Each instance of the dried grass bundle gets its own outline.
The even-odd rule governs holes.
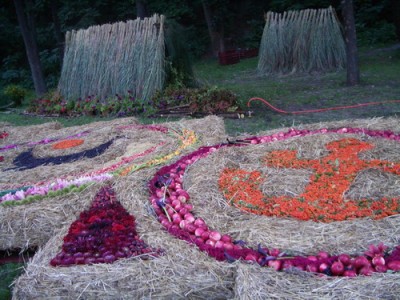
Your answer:
[[[260,46],[259,59],[257,70],[261,74],[279,73],[283,74],[299,72],[327,71],[339,69],[344,67],[346,61],[345,46],[339,22],[333,7],[325,9],[309,9],[298,11],[289,11],[281,14],[272,12],[268,12],[265,19],[266,21]]]
[[[126,95],[130,89],[132,95],[140,102],[150,98],[155,92],[163,88],[164,80],[164,28],[165,16],[155,15],[153,17],[124,22],[89,27],[85,30],[71,31],[66,34],[65,51],[62,70],[58,88],[62,97],[73,101],[93,95],[103,100],[114,95]]]

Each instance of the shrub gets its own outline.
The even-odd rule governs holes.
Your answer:
[[[21,86],[12,84],[5,87],[3,92],[5,96],[6,96],[11,100],[12,100],[15,106],[21,106],[23,101],[27,94],[27,90]]]
[[[184,88],[180,89],[168,88],[162,92],[156,93],[152,100],[153,104],[156,109],[167,109],[175,106],[188,105],[189,109],[192,114],[201,113],[213,114],[236,110],[239,105],[237,96],[231,91],[224,89],[219,89],[215,87],[211,88]]]

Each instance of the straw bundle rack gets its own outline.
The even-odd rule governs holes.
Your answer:
[[[134,97],[141,101],[148,99],[158,90],[162,89],[164,81],[164,27],[165,17],[161,15],[155,15],[149,18],[90,27],[86,30],[70,31],[66,34],[64,59],[58,88],[62,96],[68,100],[75,100],[93,95],[102,100],[115,95],[127,95],[129,90]]]
[[[340,26],[334,8],[330,7],[326,9],[309,9],[298,11],[289,11],[281,14],[272,12],[267,13],[265,19],[266,21],[260,47],[259,56],[259,60],[257,69],[260,74],[282,73],[281,74],[300,72],[327,71],[343,68],[346,62],[346,58],[345,45]]]

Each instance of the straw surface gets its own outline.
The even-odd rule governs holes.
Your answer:
[[[118,136],[122,137],[103,154],[92,159],[85,159],[55,166],[50,165],[22,171],[15,170],[9,171],[2,171],[1,175],[2,185],[2,190],[24,186],[27,182],[33,185],[40,181],[53,182],[57,178],[66,176],[69,180],[75,178],[84,173],[88,173],[111,165],[120,162],[122,157],[141,153],[162,142],[166,143],[154,151],[136,159],[131,163],[139,165],[146,162],[175,152],[181,142],[172,134],[163,134],[157,131],[130,129],[118,130],[118,127],[130,124],[136,124],[136,120],[128,118],[105,122],[99,122],[79,127],[52,130],[45,126],[40,127],[45,133],[40,130],[40,137],[46,137],[48,133],[52,136],[64,136],[86,130],[94,130],[84,138],[85,142],[82,146],[89,147],[101,142]],[[86,188],[83,193],[69,193],[65,195],[56,197],[48,197],[33,203],[19,206],[0,206],[0,249],[5,250],[13,248],[20,248],[24,249],[29,247],[42,246],[53,236],[55,231],[71,221],[90,201],[93,195],[93,189],[98,188],[99,184],[95,184],[95,187]],[[162,125],[173,131],[187,129],[195,131],[199,139],[198,143],[184,150],[182,154],[192,151],[199,145],[212,145],[225,138],[224,124],[222,119],[214,116],[210,116],[202,119],[186,120],[166,123]],[[54,151],[50,145],[37,145],[34,152],[46,156],[53,155]],[[30,136],[26,132],[39,129],[33,126],[19,128],[20,135],[10,131],[10,138],[17,136]],[[12,158],[22,149],[6,151],[7,162],[12,162]],[[81,151],[74,148],[65,151]],[[88,139],[92,145],[86,145]],[[21,139],[20,142],[27,142]]]
[[[111,265],[104,264],[55,268],[49,265],[49,261],[60,251],[63,237],[68,231],[68,225],[62,227],[36,255],[27,266],[26,271],[16,282],[13,295],[15,299],[36,299],[41,298],[64,299],[151,299],[155,298],[172,299],[355,299],[396,299],[400,291],[399,273],[374,274],[370,277],[344,278],[319,277],[312,274],[299,271],[281,272],[237,261],[233,264],[217,262],[195,248],[167,234],[149,209],[146,185],[154,173],[155,169],[145,169],[124,178],[116,178],[113,184],[117,197],[123,205],[136,218],[138,235],[152,247],[165,249],[165,256],[143,261],[137,258],[123,259]],[[266,168],[258,161],[266,152],[275,149],[298,149],[300,157],[309,158],[321,157],[326,154],[323,146],[329,141],[342,138],[342,134],[328,134],[291,139],[267,144],[244,147],[224,148],[197,162],[189,168],[184,178],[184,188],[189,192],[196,216],[201,216],[211,228],[230,234],[233,238],[246,240],[250,246],[256,247],[258,243],[270,247],[275,247],[289,251],[294,254],[314,254],[320,250],[326,250],[334,254],[346,252],[352,254],[363,253],[368,245],[383,242],[391,247],[398,244],[400,219],[398,215],[379,220],[363,219],[329,223],[304,222],[288,218],[264,217],[242,212],[228,205],[217,185],[219,173],[225,166],[236,166],[248,169],[261,169]],[[295,194],[300,192],[308,175],[307,171],[281,173],[265,169],[272,181],[264,187],[266,192]],[[308,129],[349,126],[376,129],[389,129],[400,133],[399,119],[391,118],[346,121],[304,125]],[[365,154],[364,159],[375,158],[399,161],[399,146],[394,142],[364,136],[348,134],[346,138],[351,136],[374,143],[377,147]],[[375,187],[360,185],[364,180],[383,182],[378,174],[372,173],[356,179],[360,182],[353,185],[349,194],[353,197],[374,195]],[[398,195],[398,178],[381,189],[379,193]],[[285,129],[280,129],[261,133],[268,135]],[[91,199],[84,199],[85,203],[89,203]],[[200,126],[198,122],[191,126]]]

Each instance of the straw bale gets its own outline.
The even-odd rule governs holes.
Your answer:
[[[35,256],[27,266],[25,273],[16,280],[13,295],[13,299],[137,299],[163,298],[168,299],[327,299],[397,299],[400,292],[399,273],[374,274],[370,277],[345,278],[321,277],[300,271],[276,272],[270,269],[240,262],[228,263],[217,262],[183,241],[174,238],[164,231],[149,207],[146,185],[154,173],[154,168],[141,170],[126,177],[115,178],[113,184],[117,197],[128,211],[136,217],[138,234],[149,246],[162,248],[166,252],[164,256],[148,260],[133,258],[120,260],[111,265],[103,264],[89,266],[51,267],[48,262],[61,250],[63,236],[67,233],[69,225],[63,226]],[[229,234],[235,239],[247,240],[249,246],[255,246],[259,243],[268,247],[276,247],[294,254],[312,254],[324,249],[334,254],[346,252],[353,255],[364,252],[368,245],[383,242],[389,246],[397,245],[400,232],[400,216],[396,215],[379,220],[361,219],[329,223],[304,222],[288,218],[264,217],[242,212],[229,206],[218,189],[217,182],[220,171],[227,166],[235,166],[248,169],[263,169],[272,178],[276,170],[267,170],[259,160],[266,152],[275,149],[295,148],[303,158],[315,158],[327,154],[323,148],[326,142],[343,137],[354,137],[373,142],[377,149],[368,151],[364,159],[375,158],[398,161],[399,146],[392,142],[360,135],[327,134],[291,139],[268,144],[234,148],[224,148],[198,161],[188,169],[184,179],[184,188],[190,193],[195,216],[201,216],[210,227]],[[305,125],[305,128],[341,127],[345,126],[378,129],[389,129],[400,133],[399,120],[395,118],[383,119],[353,120]],[[275,190],[267,192],[280,193],[289,180],[294,182],[286,192],[295,194],[302,190],[296,186],[309,177],[308,171],[298,170],[294,173],[280,173],[272,179]],[[375,188],[364,187],[363,180],[384,182],[380,173],[372,172],[352,186],[355,195],[368,196]],[[184,126],[205,126],[191,119]],[[261,133],[266,135],[286,129],[279,129]],[[386,185],[382,193],[392,188]],[[210,132],[209,128],[202,128],[203,132]],[[395,195],[397,190],[390,190]],[[209,124],[214,119],[208,119]]]
[[[400,292],[400,283],[398,274],[376,273],[371,277],[365,276],[360,276],[356,278],[336,277],[320,277],[302,272],[276,272],[267,268],[262,268],[252,265],[240,264],[237,269],[235,292],[235,299],[249,300],[258,299],[345,299],[397,299]]]
[[[397,245],[400,232],[400,215],[395,215],[381,220],[361,219],[328,223],[305,222],[289,218],[265,217],[242,212],[233,207],[229,206],[218,187],[218,179],[223,167],[235,167],[251,171],[259,169],[265,176],[266,180],[261,187],[264,193],[270,195],[282,195],[295,196],[302,192],[311,174],[309,170],[277,169],[264,166],[261,159],[269,151],[280,149],[297,149],[300,158],[308,159],[322,157],[328,153],[323,147],[327,142],[347,137],[360,138],[360,135],[346,134],[321,134],[317,136],[299,137],[267,144],[236,148],[227,148],[220,150],[197,162],[191,166],[185,176],[184,187],[190,194],[196,215],[201,215],[208,225],[230,235],[236,239],[246,240],[251,245],[256,246],[260,243],[269,247],[274,247],[289,250],[299,254],[316,253],[320,250],[326,250],[337,254],[345,252],[355,254],[365,251],[368,245],[383,242],[390,246]],[[366,170],[361,172],[347,193],[348,197],[370,197],[374,199],[384,196],[391,197],[396,197],[400,196],[399,181],[399,176],[384,173],[374,170]],[[396,132],[400,132],[400,126],[396,118],[373,120],[358,120],[313,124],[304,127],[312,129],[347,126],[380,129],[390,129]],[[375,144],[376,148],[360,154],[360,158],[368,160],[374,158],[392,161],[399,161],[400,146],[397,142],[362,136],[363,140],[370,141]],[[261,133],[260,135],[265,135],[287,130],[279,129]]]
[[[17,249],[22,250],[43,245],[52,237],[58,229],[69,224],[75,220],[81,210],[82,210],[90,204],[90,199],[94,197],[100,185],[95,184],[78,193],[71,192],[67,195],[55,197],[41,201],[32,203],[28,205],[12,207],[0,207],[0,250]]]
[[[28,182],[35,184],[41,180],[52,182],[57,178],[66,176],[67,179],[72,179],[80,174],[106,167],[120,161],[120,157],[126,157],[136,153],[140,153],[161,142],[165,142],[164,146],[158,148],[153,152],[132,162],[138,165],[155,158],[174,152],[179,146],[180,141],[172,135],[148,130],[127,129],[120,131],[115,129],[119,126],[138,123],[135,119],[126,118],[102,122],[98,122],[82,126],[52,130],[53,127],[49,125],[40,127],[45,133],[40,132],[40,138],[46,138],[48,134],[52,136],[65,136],[88,130],[94,130],[88,135],[83,137],[86,142],[81,146],[90,148],[118,135],[125,137],[118,140],[104,153],[98,157],[91,159],[85,159],[70,163],[57,166],[44,166],[18,172],[14,171],[2,172],[0,178],[0,188],[5,189]],[[55,230],[71,222],[76,214],[90,201],[90,194],[85,192],[76,194],[70,193],[63,196],[48,198],[38,202],[20,206],[0,206],[0,250],[6,250],[12,248],[20,248],[25,249],[29,247],[42,246],[53,236]],[[215,144],[217,140],[223,140],[225,134],[223,121],[220,117],[210,116],[202,119],[184,120],[162,124],[168,128],[176,130],[189,129],[195,131],[199,138],[199,142],[182,153],[190,152],[200,145],[210,145]],[[35,146],[35,153],[39,155],[48,156],[54,151],[49,144]],[[30,131],[30,127],[21,127],[20,131],[24,135]],[[82,196],[86,201],[78,204]],[[82,151],[74,148],[69,151]],[[28,140],[20,140],[21,143]],[[91,187],[87,189],[92,191]]]
[[[40,250],[36,254],[27,267],[25,274],[17,280],[14,290],[14,299],[149,299],[157,298],[168,299],[221,299],[233,297],[234,274],[234,265],[216,262],[204,254],[199,254],[196,248],[188,246],[185,242],[177,240],[161,229],[161,225],[149,212],[147,208],[147,194],[143,187],[144,179],[151,175],[150,170],[143,170],[127,178],[119,178],[114,185],[117,197],[128,211],[135,217],[137,224],[137,230],[141,238],[152,247],[160,247],[166,251],[165,255],[157,258],[146,260],[131,258],[120,260],[112,264],[100,264],[88,266],[59,267],[55,268],[48,265],[51,258],[58,253],[62,244],[62,239],[68,230],[68,226],[63,228]]]

